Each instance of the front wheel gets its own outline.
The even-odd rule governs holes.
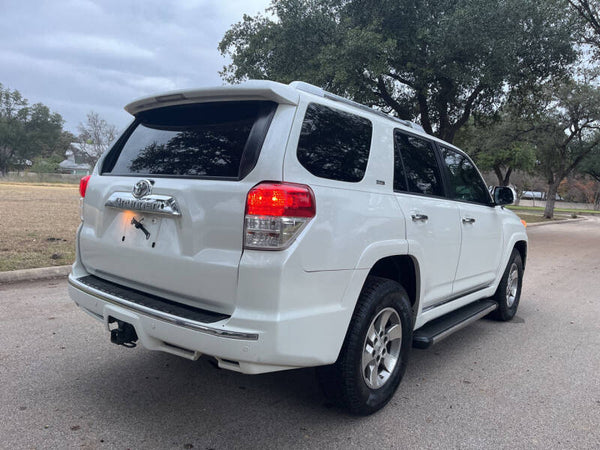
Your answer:
[[[409,353],[412,346],[412,313],[409,298],[403,287],[394,281],[376,277],[369,277],[363,288],[349,327],[341,352],[335,365],[317,368],[317,375],[325,393],[353,413],[364,415],[373,413],[387,404],[396,390],[406,369]]]
[[[492,298],[498,303],[498,307],[495,311],[491,313],[491,317],[497,320],[504,321],[510,321],[516,314],[520,299],[523,275],[523,266],[521,257],[518,250],[514,249],[512,253],[507,266],[496,292]]]

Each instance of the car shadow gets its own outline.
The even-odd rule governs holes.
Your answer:
[[[383,411],[366,418],[352,416],[330,403],[322,394],[315,379],[314,368],[301,369],[257,375],[246,375],[216,368],[207,358],[191,361],[171,355],[138,348],[133,350],[106,345],[98,352],[102,354],[89,365],[81,365],[70,389],[78,391],[76,398],[85,403],[85,409],[99,428],[108,430],[136,428],[137,432],[155,439],[163,445],[183,445],[187,442],[206,445],[235,446],[246,443],[251,447],[264,445],[271,447],[275,436],[279,447],[293,446],[308,435],[328,435],[334,426],[340,430],[365,423],[376,423],[380,414],[393,414],[427,401],[430,387],[423,383],[424,378],[433,379],[434,374],[443,380],[445,367],[453,364],[456,359],[467,358],[477,349],[489,343],[500,324],[486,320],[477,322],[454,334],[428,350],[413,349],[408,370],[400,387],[390,404]]]

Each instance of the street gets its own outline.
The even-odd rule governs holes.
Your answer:
[[[518,316],[511,322],[478,321],[428,350],[413,350],[406,376],[391,403],[379,413],[365,418],[351,416],[327,403],[318,390],[313,368],[253,376],[216,369],[205,359],[195,362],[138,347],[133,350],[113,345],[101,324],[80,311],[68,297],[66,279],[0,286],[0,448],[54,448],[117,449],[176,448],[182,449],[267,448],[393,448],[600,449],[600,218],[590,218],[581,222],[529,228],[530,247]]]

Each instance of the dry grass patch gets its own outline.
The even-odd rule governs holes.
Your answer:
[[[532,213],[520,211],[514,211],[519,217],[529,223],[552,222],[552,221],[569,219],[572,217],[569,215],[559,214],[555,214],[554,219],[547,219],[541,214]]]
[[[0,183],[0,271],[42,267],[70,264],[75,260],[75,233],[80,222],[79,213],[79,194],[77,186],[52,184],[44,185]]]

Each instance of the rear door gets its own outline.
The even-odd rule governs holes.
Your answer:
[[[421,277],[421,305],[424,310],[448,300],[452,295],[452,289],[460,252],[460,241],[461,237],[459,208],[456,203],[446,198],[444,184],[435,147],[432,142],[422,137],[396,130],[394,138],[395,148],[394,189],[396,197],[406,217],[407,238],[409,242],[409,252],[417,258]]]
[[[80,235],[79,248],[82,263],[90,273],[112,281],[186,303],[230,314],[235,303],[238,266],[242,251],[246,193],[261,179],[276,179],[281,177],[281,142],[285,142],[295,107],[267,101],[250,100],[192,104],[164,107],[138,113],[134,123],[99,165],[100,176],[91,177],[85,200],[84,221]]]
[[[457,295],[482,289],[490,285],[496,277],[503,247],[502,224],[498,209],[493,206],[491,197],[481,176],[472,162],[465,154],[449,147],[441,146],[441,152],[448,180],[449,196],[455,200],[460,212],[461,247],[459,263],[454,284],[454,294]]]

